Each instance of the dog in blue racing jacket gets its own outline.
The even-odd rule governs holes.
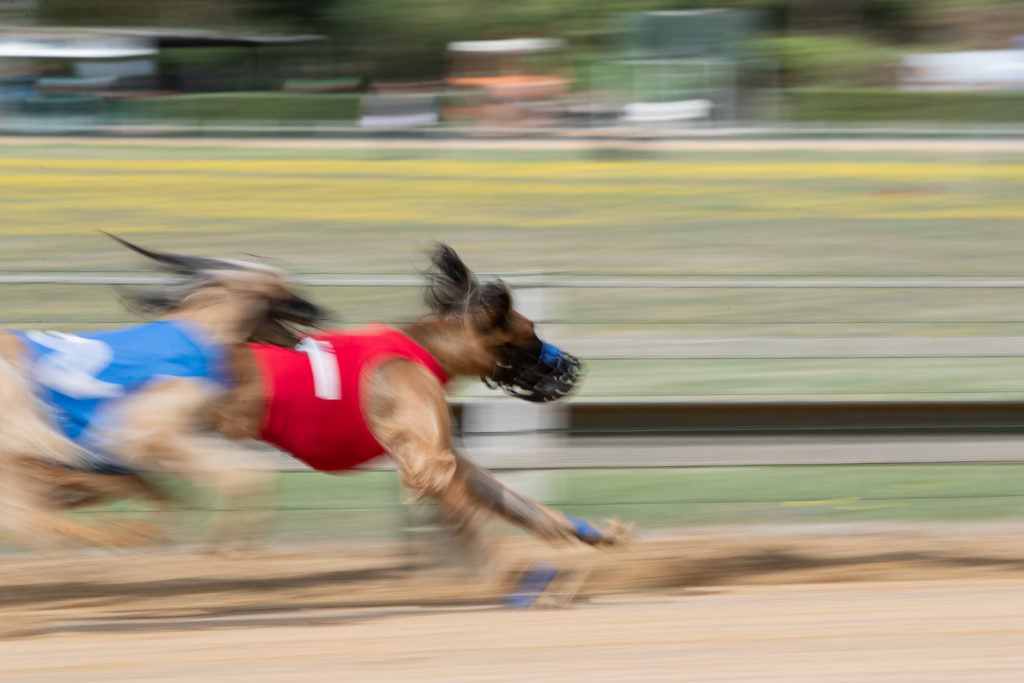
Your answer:
[[[298,339],[291,325],[313,325],[323,317],[319,308],[297,295],[283,273],[263,265],[152,252],[115,238],[181,278],[132,295],[128,301],[143,312],[161,315],[153,323],[98,333],[0,332],[0,463],[0,524],[15,540],[36,548],[51,548],[64,539],[102,546],[128,545],[153,536],[155,531],[137,524],[106,528],[63,518],[57,514],[63,503],[52,494],[60,485],[63,472],[130,473],[141,469],[194,476],[229,500],[247,495],[262,484],[262,475],[247,467],[239,450],[224,439],[200,435],[203,417],[211,404],[228,389],[228,350],[248,340],[292,346]]]

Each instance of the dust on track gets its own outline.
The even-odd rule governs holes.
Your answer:
[[[7,557],[0,560],[0,617],[9,637],[0,641],[0,678],[7,681],[243,680],[445,680],[673,681],[678,680],[883,680],[1011,680],[1024,666],[1024,529],[1017,527],[944,526],[898,528],[716,529],[642,540],[620,553],[547,548],[518,538],[503,543],[502,554],[525,562],[538,557],[565,567],[592,567],[582,601],[569,610],[502,610],[499,585],[486,587],[450,567],[427,567],[403,545],[317,545],[278,547],[215,556],[176,550],[51,558]]]
[[[78,618],[100,614],[113,604],[144,616],[149,609],[164,615],[210,614],[281,609],[316,609],[408,604],[496,604],[506,584],[499,581],[488,585],[455,564],[417,552],[417,546],[400,543],[274,545],[212,554],[176,548],[99,553],[94,551],[57,557],[14,555],[0,557],[0,618],[39,610]],[[846,582],[996,578],[1024,579],[1024,526],[1017,524],[979,524],[861,525],[837,524],[802,527],[749,526],[652,533],[621,550],[601,551],[583,547],[554,548],[522,538],[505,539],[496,550],[503,566],[515,569],[539,560],[564,568],[590,570],[583,592],[589,594],[690,589],[726,585],[773,585]]]

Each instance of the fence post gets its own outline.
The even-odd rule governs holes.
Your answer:
[[[480,385],[468,394],[474,398],[464,406],[462,422],[463,440],[469,457],[484,467],[498,466],[507,471],[495,473],[503,482],[524,494],[540,500],[550,500],[558,494],[554,489],[554,477],[546,470],[508,470],[514,467],[517,452],[553,449],[564,437],[564,432],[568,424],[568,410],[561,404],[535,404],[509,398]],[[538,324],[540,336],[545,334],[544,322],[560,319],[558,296],[562,290],[546,286],[543,274],[518,280],[514,290],[514,303],[517,310]]]

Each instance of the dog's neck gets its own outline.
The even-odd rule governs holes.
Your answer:
[[[425,320],[402,326],[400,331],[426,350],[439,364],[450,379],[461,377],[480,377],[489,374],[493,370],[494,359],[480,341],[479,337],[465,327],[441,320]]]
[[[251,305],[241,304],[237,301],[204,301],[200,300],[181,309],[170,315],[166,315],[163,319],[187,319],[205,330],[213,342],[225,346],[242,342],[252,333],[254,315]]]

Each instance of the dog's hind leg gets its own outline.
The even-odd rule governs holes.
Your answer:
[[[3,409],[0,413],[0,459],[15,459],[23,455],[30,455],[50,460],[62,464],[72,466],[78,464],[78,448],[53,427],[44,412],[21,368],[21,346],[17,337],[0,331],[0,405]]]
[[[202,536],[202,543],[213,550],[229,546],[249,546],[265,539],[272,514],[273,474],[255,467],[250,457],[237,445],[218,438],[187,434],[168,434],[152,447],[160,462],[160,472],[187,476],[208,492],[211,506],[215,512]]]
[[[208,385],[189,379],[174,379],[137,395],[122,411],[124,428],[118,434],[119,454],[130,465],[137,470],[186,476],[213,494],[213,505],[218,512],[206,534],[206,542],[212,544],[239,539],[251,542],[260,539],[267,526],[270,506],[265,503],[274,482],[270,473],[257,468],[241,447],[223,438],[203,436],[197,432],[200,414],[209,405],[210,393]]]
[[[127,547],[153,541],[155,531],[150,525],[113,523],[105,527],[84,524],[59,515],[54,504],[52,484],[41,477],[29,458],[6,458],[0,473],[0,523],[16,542],[31,549],[44,552],[56,551],[68,540],[100,547]]]
[[[24,458],[21,465],[27,473],[43,484],[49,491],[49,499],[55,509],[68,510],[97,505],[107,501],[135,500],[164,502],[170,498],[169,494],[138,474],[120,473],[103,473],[69,469],[44,460]]]
[[[50,550],[58,548],[62,538],[95,545],[115,547],[138,544],[147,535],[129,530],[110,530],[83,524],[57,515],[52,495],[53,481],[40,474],[37,457],[66,465],[77,465],[77,448],[53,428],[46,419],[27,381],[19,370],[20,342],[11,335],[0,332],[0,413],[0,523],[22,544],[32,548]]]

